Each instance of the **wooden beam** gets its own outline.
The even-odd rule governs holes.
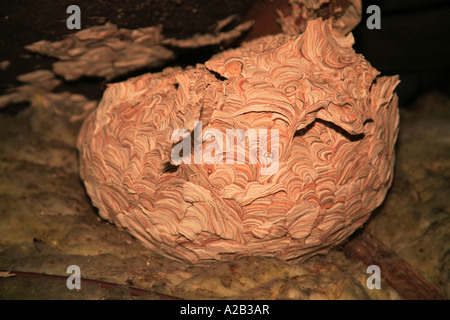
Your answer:
[[[389,286],[396,290],[404,299],[411,300],[447,300],[446,296],[433,284],[408,263],[367,232],[363,232],[344,245],[344,252],[350,257],[364,262],[367,266],[372,265],[377,265],[381,271],[381,275]]]

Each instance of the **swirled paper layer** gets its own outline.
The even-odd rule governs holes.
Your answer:
[[[397,98],[394,92],[398,77],[378,77],[379,73],[362,56],[354,52],[352,34],[342,37],[333,34],[331,22],[318,19],[309,22],[304,33],[297,36],[280,35],[261,38],[215,56],[204,64],[186,69],[169,68],[160,73],[143,75],[124,82],[109,85],[99,106],[86,120],[79,135],[78,146],[80,151],[81,175],[93,204],[98,207],[100,216],[127,230],[153,250],[167,256],[193,263],[231,258],[242,255],[275,256],[284,259],[304,259],[327,250],[342,241],[367,220],[371,213],[383,200],[393,178],[394,149],[398,128]],[[213,130],[265,130],[280,133],[277,148],[278,168],[270,174],[261,174],[261,167],[267,165],[259,160],[252,164],[247,153],[244,163],[226,163],[225,154],[215,154],[224,161],[211,163],[175,163],[170,155],[176,143],[170,139],[176,129],[185,129],[189,134],[199,129],[204,134]],[[205,152],[213,140],[203,142],[201,151]],[[195,129],[195,123],[203,125]]]

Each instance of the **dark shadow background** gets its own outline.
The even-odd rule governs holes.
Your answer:
[[[354,48],[358,53],[362,53],[371,64],[385,75],[399,74],[401,82],[397,89],[400,107],[408,107],[414,98],[423,93],[434,90],[441,90],[450,96],[450,81],[449,77],[450,67],[450,0],[381,0],[377,1],[371,0],[363,0],[363,17],[361,22],[353,31],[356,42]],[[367,19],[370,15],[366,14],[366,9],[371,3],[379,6],[381,10],[381,30],[369,30],[366,26]]]

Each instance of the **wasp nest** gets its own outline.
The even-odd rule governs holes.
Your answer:
[[[381,204],[393,178],[394,148],[398,130],[397,98],[393,91],[398,83],[398,77],[376,77],[380,74],[362,56],[354,52],[352,34],[342,37],[333,34],[331,22],[318,19],[309,22],[304,33],[298,36],[278,35],[261,38],[215,56],[204,64],[187,69],[169,68],[160,73],[143,75],[124,82],[109,85],[99,106],[85,121],[78,139],[82,176],[88,193],[101,216],[128,231],[150,248],[164,255],[193,263],[225,259],[243,255],[258,255],[303,260],[315,254],[325,252],[351,234],[367,220],[374,209]],[[235,152],[230,159],[223,149],[232,144],[231,150],[239,150],[236,140],[240,141],[246,152]],[[228,130],[237,133],[229,140]]]

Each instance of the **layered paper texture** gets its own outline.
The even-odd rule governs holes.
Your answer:
[[[374,209],[382,203],[393,178],[394,151],[399,119],[395,89],[399,77],[378,77],[379,73],[361,55],[354,52],[352,33],[345,37],[333,34],[332,22],[319,19],[309,22],[304,33],[298,36],[280,35],[264,37],[216,55],[204,64],[186,69],[168,68],[161,73],[144,75],[119,83],[109,85],[99,106],[85,121],[79,136],[81,175],[89,195],[103,218],[128,231],[150,248],[166,256],[194,263],[228,259],[244,255],[276,256],[282,259],[304,259],[323,252],[344,240],[367,220]],[[265,164],[258,159],[257,163],[226,163],[224,153],[222,163],[175,164],[170,154],[177,142],[171,140],[174,130],[185,129],[192,134],[196,129],[193,124],[201,122],[203,135],[212,130],[279,130],[279,143],[277,147],[278,169],[267,176],[260,173]],[[202,143],[202,152],[214,141],[210,140]]]

